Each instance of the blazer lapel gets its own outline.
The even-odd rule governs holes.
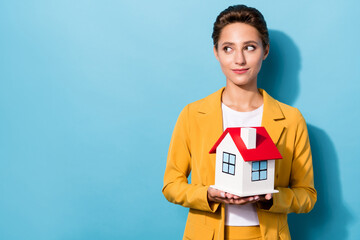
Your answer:
[[[209,96],[208,97],[199,107],[198,112],[199,114],[199,118],[201,118],[201,128],[206,131],[206,135],[207,135],[209,140],[215,140],[213,144],[214,144],[223,132],[223,122],[222,118],[221,99],[224,88],[221,88],[221,89],[214,93]],[[209,150],[210,152],[210,148],[213,146],[210,146]]]
[[[197,122],[201,130],[201,135],[206,136],[205,138],[202,138],[201,148],[209,152],[212,147],[216,142],[223,132],[223,125],[221,103],[221,99],[224,88],[221,89],[205,98],[201,105],[199,106],[198,111],[197,118]],[[215,172],[215,164],[216,154],[207,154],[210,158],[210,171]],[[214,179],[208,179],[212,182],[214,182]]]
[[[264,126],[272,139],[273,143],[274,142],[276,146],[278,142],[285,127],[282,120],[286,118],[285,117],[277,101],[274,99],[262,89],[259,89],[259,92],[262,94],[264,102],[264,106],[262,122],[262,126]]]

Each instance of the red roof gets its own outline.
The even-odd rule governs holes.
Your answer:
[[[216,153],[216,149],[217,147],[225,137],[229,133],[234,142],[242,156],[245,161],[255,161],[275,159],[281,159],[282,157],[280,153],[269,135],[264,127],[252,127],[256,129],[256,149],[247,149],[244,143],[241,138],[240,131],[241,133],[241,128],[237,127],[238,128],[227,128],[220,137],[215,144],[211,149],[209,153]]]

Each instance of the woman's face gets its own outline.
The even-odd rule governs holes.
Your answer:
[[[269,50],[268,46],[264,49],[259,33],[256,28],[244,23],[233,23],[224,27],[221,32],[218,43],[218,48],[213,47],[215,55],[227,80],[227,86],[234,85],[252,87],[257,87],[257,76],[261,68],[262,62],[267,57]]]

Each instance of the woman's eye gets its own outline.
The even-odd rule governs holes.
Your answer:
[[[224,51],[227,53],[231,51],[232,50],[231,47],[224,47]]]
[[[253,51],[257,48],[255,46],[251,45],[247,46],[244,48],[249,51]]]

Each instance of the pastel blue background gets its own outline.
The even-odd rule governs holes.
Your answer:
[[[0,240],[117,239],[181,239],[186,219],[187,209],[167,202],[161,192],[163,175],[171,133],[179,112],[186,104],[204,97],[225,85],[225,79],[216,60],[213,56],[211,35],[213,22],[220,11],[239,1],[174,1],[56,0],[1,0],[0,5]],[[359,171],[360,167],[359,89],[360,81],[359,53],[360,21],[358,17],[359,1],[351,0],[288,1],[284,0],[268,1],[241,1],[257,8],[266,16],[271,36],[271,53],[260,74],[260,85],[279,100],[299,108],[307,120],[313,152],[318,201],[313,211],[306,215],[290,214],[289,219],[293,239],[360,239]]]

